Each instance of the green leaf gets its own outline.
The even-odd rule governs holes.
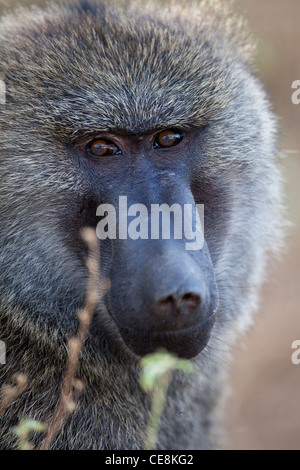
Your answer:
[[[171,373],[172,371],[179,370],[184,372],[189,373],[193,372],[194,368],[193,364],[189,361],[184,359],[180,359],[163,349],[157,350],[157,352],[147,355],[141,359],[140,364],[142,371],[140,379],[140,383],[142,388],[145,392],[150,392],[155,388],[162,376]]]

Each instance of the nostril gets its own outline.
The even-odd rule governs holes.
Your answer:
[[[179,314],[184,312],[186,313],[194,311],[198,309],[201,304],[201,298],[199,295],[192,292],[188,292],[178,298],[171,294],[166,297],[162,299],[158,302],[158,310],[163,317],[177,316]]]
[[[176,313],[176,303],[175,298],[171,295],[169,295],[169,296],[160,301],[158,304],[159,311],[164,315],[171,315]]]
[[[182,304],[189,310],[194,310],[198,309],[201,303],[201,297],[197,294],[189,292],[188,292],[181,297],[179,301],[180,305],[182,305]]]
[[[203,302],[203,299],[198,291],[185,289],[183,292],[170,293],[162,297],[156,301],[153,311],[153,315],[151,315],[151,327],[153,331],[160,332],[166,331],[173,332],[190,328],[200,324],[202,321],[203,312],[200,306]]]

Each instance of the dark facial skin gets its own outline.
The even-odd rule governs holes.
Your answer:
[[[207,345],[214,322],[218,304],[218,295],[214,274],[213,261],[206,240],[201,250],[191,251],[185,249],[186,240],[174,240],[171,236],[171,240],[133,240],[129,238],[125,240],[106,240],[101,242],[101,265],[103,274],[111,279],[112,287],[105,299],[106,309],[117,326],[125,344],[136,355],[141,356],[162,347],[183,357],[192,358],[199,354]],[[183,209],[185,204],[205,203],[194,180],[197,175],[196,161],[193,157],[193,148],[199,132],[176,129],[163,129],[158,131],[140,135],[117,133],[105,133],[89,136],[79,140],[71,151],[83,177],[90,187],[91,203],[90,213],[83,211],[81,224],[94,224],[92,212],[99,205],[105,203],[112,204],[117,210],[120,196],[127,196],[129,206],[136,203],[145,205],[150,213],[150,204],[180,204]]]

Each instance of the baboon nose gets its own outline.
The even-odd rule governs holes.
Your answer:
[[[201,301],[201,296],[195,293],[191,292],[185,292],[181,297],[179,301],[181,303],[178,305],[182,306],[187,309],[192,311],[195,310],[200,307]]]
[[[202,297],[198,292],[187,291],[182,293],[175,293],[165,296],[157,301],[155,308],[155,316],[158,323],[163,330],[176,330],[189,328],[198,323],[201,312]]]
[[[183,312],[192,312],[196,310],[200,307],[201,302],[201,298],[198,294],[191,292],[187,292],[182,295],[178,296],[172,294],[163,299],[158,301],[158,309],[162,316],[165,315],[172,315],[176,316]]]

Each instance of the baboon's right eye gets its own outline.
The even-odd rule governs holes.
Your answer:
[[[88,154],[95,158],[99,158],[108,156],[117,155],[122,153],[120,149],[111,141],[104,139],[97,139],[88,144],[86,148]]]
[[[172,129],[168,129],[161,132],[157,135],[154,145],[154,148],[167,148],[174,147],[179,144],[182,140],[184,135],[180,132],[176,130]]]

